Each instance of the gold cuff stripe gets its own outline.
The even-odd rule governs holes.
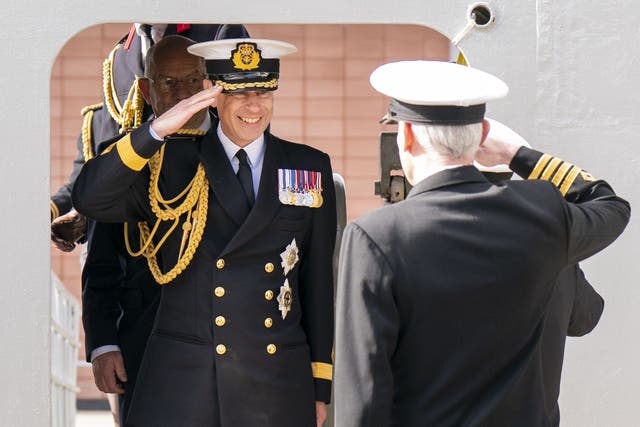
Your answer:
[[[137,154],[133,148],[131,141],[130,134],[128,134],[116,143],[116,148],[122,162],[129,168],[136,171],[139,171],[148,163],[149,159],[144,158]]]
[[[564,197],[574,182],[575,180],[582,170],[582,169],[578,167],[574,167],[570,172],[563,183],[559,190]]]
[[[560,184],[563,180],[567,174],[568,172],[573,166],[572,164],[566,162],[562,164],[562,165],[558,170],[554,176],[551,182],[555,185],[553,186],[559,187]]]
[[[551,156],[547,154],[543,154],[539,160],[531,173],[528,178],[529,179],[538,179],[542,171],[546,166],[549,161],[550,161],[552,157]]]
[[[60,216],[59,208],[57,206],[53,200],[50,200],[50,207],[52,219],[54,219]]]
[[[312,362],[311,364],[313,376],[314,378],[323,379],[331,381],[332,379],[333,366],[331,364],[318,362]]]
[[[553,158],[545,169],[540,179],[545,180],[549,180],[554,172],[555,172],[558,166],[563,162],[561,159],[557,158]]]

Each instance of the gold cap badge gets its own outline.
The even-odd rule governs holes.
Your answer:
[[[261,59],[261,52],[255,43],[239,43],[236,48],[231,52],[232,54],[231,59],[234,65],[234,68],[244,71],[253,70],[259,67]]]

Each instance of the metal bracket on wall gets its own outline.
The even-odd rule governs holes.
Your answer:
[[[466,25],[450,42],[456,47],[468,34],[472,29],[479,28],[485,28],[489,26],[494,22],[495,18],[494,14],[489,4],[484,2],[477,2],[470,5],[467,10],[466,17]]]

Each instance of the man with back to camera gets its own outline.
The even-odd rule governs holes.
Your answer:
[[[494,76],[461,65],[426,61],[410,61],[383,65],[372,74],[371,81],[375,89],[391,97],[389,116],[399,121],[398,144],[403,171],[413,187],[405,201],[366,214],[348,226],[343,236],[337,293],[336,324],[336,426],[501,426],[505,425],[534,426],[549,425],[551,408],[546,407],[540,347],[545,315],[559,271],[607,247],[624,229],[631,213],[627,202],[616,196],[604,181],[597,181],[579,168],[531,149],[485,140],[490,125],[484,120],[485,102],[507,95],[507,86]],[[485,165],[508,164],[517,173],[533,178],[550,175],[558,178],[551,181],[513,181],[494,187],[472,164],[474,158]],[[580,203],[570,204],[561,197],[574,187],[583,189]]]
[[[100,221],[146,221],[140,228],[155,279],[164,284],[154,329],[148,343],[127,421],[128,425],[321,426],[326,416],[325,403],[329,401],[332,373],[333,288],[331,267],[336,225],[335,194],[328,155],[306,146],[281,140],[267,132],[273,108],[273,91],[278,87],[280,56],[296,51],[292,45],[279,41],[247,39],[197,44],[188,49],[207,58],[217,87],[206,81],[205,90],[185,100],[113,144],[102,156],[88,162],[75,183],[73,201],[78,210]],[[193,115],[211,105],[216,105],[220,119],[202,139],[191,129],[180,131]]]

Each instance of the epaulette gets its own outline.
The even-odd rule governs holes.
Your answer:
[[[103,108],[104,103],[92,104],[94,105],[85,106],[81,111],[83,118],[82,131],[81,129],[82,140],[83,156],[85,162],[94,157],[92,139],[92,124],[94,112],[99,110]]]
[[[568,192],[572,189],[572,186],[595,181],[597,180],[592,175],[580,168],[559,158],[544,153],[538,160],[527,179],[537,179],[549,181],[558,188],[562,195],[566,196]]]

